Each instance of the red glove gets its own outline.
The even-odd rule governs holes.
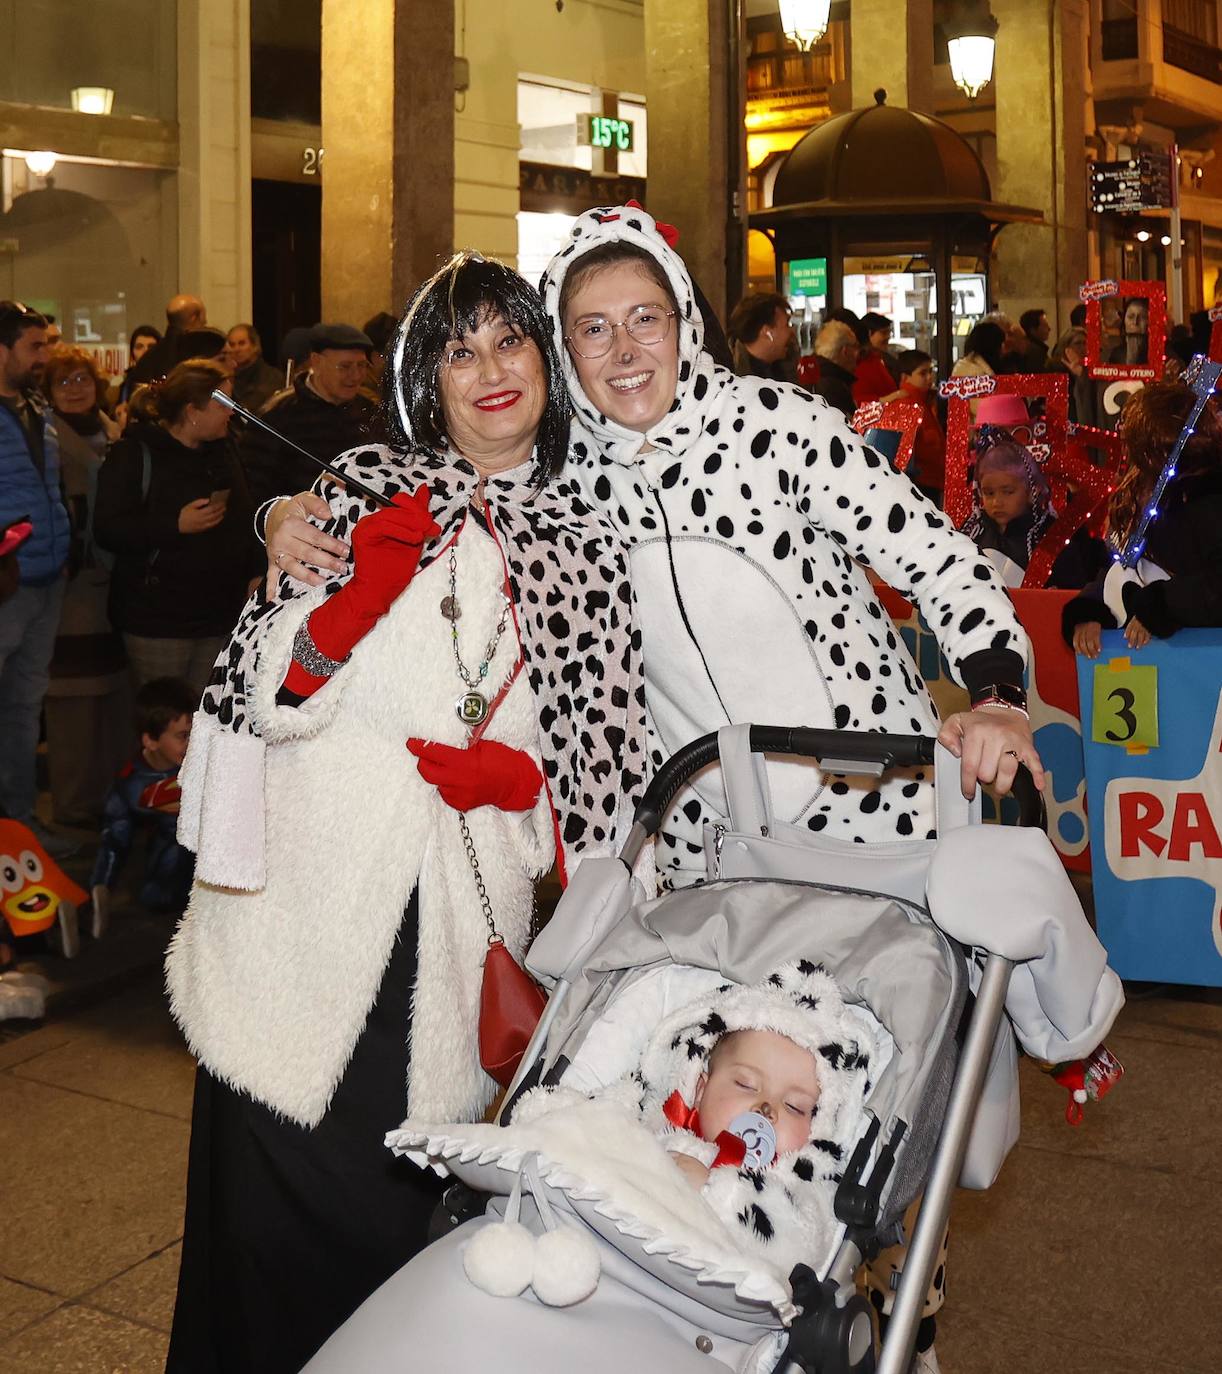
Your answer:
[[[408,739],[406,747],[418,760],[419,773],[424,780],[436,786],[443,800],[454,809],[464,813],[490,804],[506,811],[528,811],[535,805],[543,784],[542,774],[528,754],[494,741],[480,740],[464,750],[418,739]]]
[[[430,492],[426,484],[410,495],[400,493],[393,498],[393,505],[360,519],[353,528],[351,539],[354,567],[351,579],[312,613],[308,621],[310,638],[321,653],[334,660],[342,661],[408,586],[418,566],[424,543],[441,533],[428,511]],[[328,680],[326,676],[314,676],[294,660],[283,685],[299,696],[309,696]]]

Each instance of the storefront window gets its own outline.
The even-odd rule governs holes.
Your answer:
[[[73,91],[110,92],[109,110],[86,104],[86,112],[165,119],[176,119],[176,5],[135,0],[0,0],[0,92],[8,102],[65,109],[73,109]],[[105,104],[105,97],[92,97]]]
[[[536,283],[550,259],[566,239],[576,216],[589,207],[635,198],[643,203],[647,156],[646,106],[639,96],[621,94],[609,101],[601,91],[525,78],[518,81],[518,118],[521,131],[522,208],[518,214],[518,269],[529,280]],[[610,111],[609,119],[631,123],[630,149],[610,145],[604,152],[580,137],[589,118]]]
[[[18,299],[57,317],[65,342],[79,344],[92,351],[106,375],[117,376],[126,365],[127,342],[133,328],[143,322],[164,329],[164,304],[177,286],[177,219],[172,172],[58,160],[47,178],[32,176],[22,158],[0,158],[0,297]]]
[[[848,257],[844,260],[843,305],[860,315],[872,310],[893,321],[892,349],[919,349],[937,357],[938,302],[935,276],[926,258],[894,258],[874,260]],[[966,336],[987,310],[986,277],[973,259],[955,259],[951,280],[952,360],[960,358]]]

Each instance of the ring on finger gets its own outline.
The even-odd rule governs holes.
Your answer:
[[[1020,756],[1017,750],[1011,749],[1004,750],[1005,755],[1012,757],[1016,760],[1020,760]]]

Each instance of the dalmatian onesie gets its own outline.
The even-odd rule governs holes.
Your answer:
[[[1022,683],[1027,639],[991,565],[912,484],[850,430],[839,413],[798,386],[735,376],[703,352],[703,326],[688,270],[642,209],[609,206],[578,217],[569,243],[551,261],[540,288],[553,319],[575,410],[569,469],[629,547],[636,622],[642,634],[651,771],[691,739],[734,721],[931,735],[938,729],[934,706],[867,577],[867,567],[915,602],[936,634],[956,680],[969,687]],[[584,393],[565,345],[560,304],[564,279],[586,252],[616,240],[643,249],[659,262],[678,304],[679,360],[676,399],[665,417],[646,435],[626,429],[597,410]],[[932,826],[932,789],[924,770],[892,774],[880,782],[832,780],[806,761],[771,763],[768,776],[778,816],[840,840],[862,842],[925,837]],[[713,770],[682,791],[661,836],[658,864],[667,885],[681,885],[703,876],[703,828],[724,816],[727,800]]]

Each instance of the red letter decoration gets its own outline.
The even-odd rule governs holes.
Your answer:
[[[885,402],[877,401],[867,403],[856,410],[851,420],[851,427],[859,434],[864,435],[870,429],[875,428],[899,433],[900,439],[894,465],[898,471],[905,471],[911,460],[916,436],[922,417],[922,409],[918,402],[903,400]]]
[[[1079,296],[1087,306],[1087,340],[1086,363],[1089,375],[1093,378],[1103,380],[1121,379],[1151,381],[1161,375],[1166,339],[1166,288],[1162,282],[1146,281],[1102,281],[1085,283],[1080,289]],[[1144,363],[1107,362],[1102,357],[1102,324],[1101,301],[1114,296],[1123,301],[1134,298],[1145,299],[1148,307],[1146,359]]]

